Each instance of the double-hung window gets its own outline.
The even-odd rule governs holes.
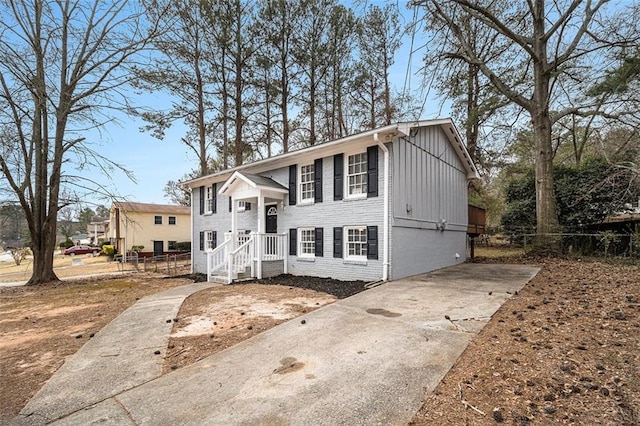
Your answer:
[[[313,202],[315,194],[314,188],[315,176],[315,168],[313,163],[308,165],[304,165],[300,167],[300,203],[306,203]]]
[[[346,238],[345,239],[345,247],[346,259],[359,260],[367,260],[367,230],[366,226],[353,226],[351,227],[345,227]]]
[[[315,257],[315,228],[298,228],[298,238],[299,243],[298,257]]]
[[[207,186],[206,189],[205,203],[206,209],[205,209],[207,214],[212,214],[213,212],[213,190],[212,186]]]
[[[362,196],[366,196],[367,192],[367,153],[365,152],[360,153],[348,156],[347,171],[347,197],[352,197],[356,198]]]
[[[154,217],[154,224],[158,225],[162,225],[162,216],[158,215],[157,215],[155,216]]]
[[[171,225],[176,225],[176,216],[169,216],[168,219],[168,224]]]
[[[215,249],[214,231],[205,231],[205,250],[209,251]]]

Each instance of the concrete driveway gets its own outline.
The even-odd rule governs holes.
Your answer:
[[[58,420],[55,424],[85,425],[89,424],[210,425],[337,425],[406,424],[418,410],[424,398],[437,384],[451,367],[477,332],[486,324],[497,309],[538,272],[538,268],[520,265],[463,264],[431,273],[388,283],[325,307],[286,323],[192,365],[122,391]],[[33,423],[34,418],[21,417],[16,423]],[[88,389],[98,383],[78,383]]]

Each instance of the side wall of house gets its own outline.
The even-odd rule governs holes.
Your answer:
[[[392,278],[396,279],[421,273],[464,262],[466,257],[467,203],[467,178],[466,171],[442,130],[439,126],[419,128],[415,136],[398,139],[393,143],[392,168],[393,172],[392,223]]]

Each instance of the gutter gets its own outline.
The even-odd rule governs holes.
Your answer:
[[[383,224],[383,265],[382,280],[387,282],[389,275],[388,271],[389,269],[389,212],[389,150],[379,139],[377,131],[373,136],[373,138],[376,143],[382,150],[384,154],[384,191]]]
[[[195,238],[194,222],[195,210],[193,200],[193,189],[189,186],[190,204],[190,211],[191,209],[190,220],[191,241],[190,260],[191,265],[190,268],[190,274],[194,274],[195,271],[194,266],[195,255],[194,257],[195,247],[195,241],[194,236]],[[208,259],[207,262],[208,265]]]

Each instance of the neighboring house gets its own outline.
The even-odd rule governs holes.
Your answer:
[[[93,216],[91,222],[87,226],[87,231],[90,236],[91,244],[98,245],[100,241],[104,241],[106,239],[106,235],[109,223],[109,220],[98,216]]]
[[[192,263],[194,271],[207,274],[209,280],[229,282],[239,277],[265,277],[282,273],[367,281],[396,279],[463,262],[466,256],[468,217],[467,182],[479,176],[451,119],[394,124],[188,181],[182,184],[192,192]]]
[[[143,256],[159,255],[176,250],[175,243],[190,241],[190,208],[185,206],[167,205],[127,202],[114,202],[110,210],[110,215],[107,232],[108,239],[114,244],[119,253],[125,253],[132,250],[133,246],[145,246],[138,255]]]

